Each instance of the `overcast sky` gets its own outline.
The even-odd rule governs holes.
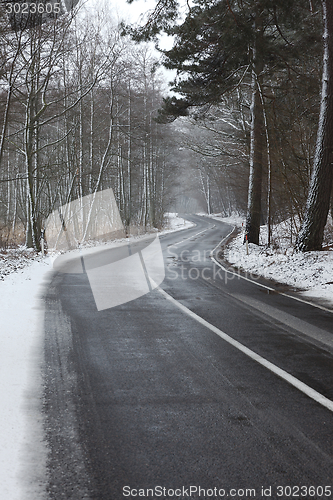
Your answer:
[[[156,3],[155,0],[134,0],[132,4],[128,4],[125,0],[111,0],[107,1],[103,0],[85,0],[85,6],[94,8],[104,4],[106,4],[110,10],[111,9],[114,14],[116,18],[122,19],[122,18],[128,22],[135,23],[139,21],[142,14],[146,12],[150,9],[153,9]]]
[[[86,6],[93,9],[104,4],[106,4],[108,8],[114,15],[115,20],[123,20],[129,23],[140,23],[140,19],[142,22],[142,16],[154,8],[156,4],[156,0],[135,0],[129,5],[126,0],[84,0]],[[162,48],[171,48],[172,44],[172,38],[165,35],[161,37],[161,43]]]
[[[130,5],[124,0],[84,0],[85,4],[88,8],[91,7],[92,13],[94,9],[99,7],[105,3],[113,15],[115,20],[118,21],[124,20],[125,22],[134,24],[142,22],[142,16],[154,8],[156,4],[156,0],[134,0]],[[160,70],[163,76],[163,78],[166,84],[165,91],[168,87],[167,84],[175,78],[176,72],[161,67]],[[165,35],[161,35],[159,43],[160,47],[164,49],[168,49],[172,47],[172,38]],[[154,44],[151,42],[151,50],[155,52]],[[156,51],[156,57],[160,59],[161,54]]]

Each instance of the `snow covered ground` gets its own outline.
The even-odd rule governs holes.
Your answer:
[[[42,298],[44,287],[48,284],[52,269],[52,259],[48,257],[43,258],[23,248],[0,253],[0,303],[1,319],[0,342],[0,400],[1,404],[0,419],[0,500],[43,500],[44,484],[46,477],[47,447],[43,440],[43,425],[41,409],[42,399],[42,382],[41,375],[43,355],[43,305]],[[167,214],[166,229],[159,234],[187,228],[193,224],[172,214]]]
[[[34,251],[27,249],[23,246],[16,249],[9,249],[5,251],[0,252],[0,280],[4,280],[4,277],[14,272],[24,268],[32,262],[32,260],[38,260],[39,258]]]
[[[42,323],[43,315],[41,300],[42,285],[51,267],[47,259],[32,260],[18,254],[14,259],[11,251],[12,260],[7,254],[5,263],[1,257],[1,276],[5,275],[4,264],[12,271],[0,281],[1,340],[0,359],[0,399],[1,403],[0,422],[0,500],[8,500],[39,499],[38,485],[45,476],[46,448],[42,441],[42,418],[39,409],[41,402]]]
[[[176,213],[166,213],[165,216],[165,229],[161,232],[158,234],[166,234],[166,233],[182,229],[185,229],[193,226],[194,224],[182,218],[178,217]]]
[[[246,245],[243,244],[244,236],[242,225],[245,221],[243,217],[235,216],[224,218],[215,215],[211,218],[224,221],[241,229],[241,233],[224,248],[224,257],[229,263],[250,273],[280,282],[302,290],[301,295],[310,299],[321,299],[322,303],[329,307],[333,307],[333,242],[332,221],[330,217],[325,232],[326,245],[327,250],[319,252],[312,252],[300,253],[294,252],[293,245],[296,237],[291,238],[290,221],[286,221],[273,227],[271,248],[267,248],[267,226],[262,226],[260,234],[261,242],[260,246],[249,244],[249,256],[246,252]]]

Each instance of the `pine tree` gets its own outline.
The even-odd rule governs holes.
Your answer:
[[[333,5],[331,0],[322,0],[323,14],[323,39],[324,43],[323,68],[320,114],[314,163],[304,220],[296,242],[296,249],[300,251],[306,251],[321,250],[322,246],[323,236],[329,210],[333,178]]]
[[[163,122],[172,121],[178,116],[185,116],[191,107],[212,105],[220,102],[221,96],[236,89],[244,81],[251,82],[252,101],[251,110],[250,166],[246,228],[248,241],[259,245],[260,222],[261,218],[262,177],[266,147],[263,108],[265,80],[274,77],[275,72],[282,71],[304,51],[304,43],[313,31],[307,24],[312,16],[308,1],[274,0],[240,1],[234,0],[195,0],[182,24],[175,25],[175,7],[173,1],[169,11],[167,1],[158,4],[160,9],[151,16],[148,23],[140,30],[132,30],[132,36],[138,40],[154,37],[162,29],[176,37],[173,49],[164,52],[165,57],[164,64],[168,69],[177,69],[177,76],[171,88],[182,97],[169,97],[164,100],[164,105],[159,114],[158,121]],[[170,14],[162,23],[161,12]]]
[[[175,82],[173,89],[184,97],[180,100],[173,98],[167,100],[159,118],[161,120],[171,112],[173,117],[179,114],[185,114],[186,106],[200,106],[220,103],[221,96],[236,89],[240,81],[247,75],[252,73],[251,139],[250,146],[250,174],[248,196],[248,209],[246,230],[249,241],[258,244],[259,238],[261,207],[261,192],[263,163],[264,137],[262,105],[260,94],[260,84],[264,65],[263,50],[263,10],[259,2],[255,2],[254,9],[245,4],[240,7],[234,2],[223,1],[210,3],[198,1],[190,12],[182,26],[174,28],[176,39],[175,47],[166,53],[166,68],[178,70],[180,74],[186,75],[185,79],[178,78]]]

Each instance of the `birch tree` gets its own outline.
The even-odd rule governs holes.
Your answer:
[[[20,47],[14,34],[10,51],[12,61],[17,54],[16,64],[6,66],[6,75],[0,73],[0,85],[3,92],[0,96],[0,127],[7,132],[3,134],[3,153],[0,176],[0,222],[18,232],[18,226],[22,221],[26,230],[26,244],[39,250],[40,230],[50,212],[74,199],[109,188],[113,189],[125,224],[128,228],[141,222],[143,202],[147,208],[143,225],[152,226],[161,224],[166,206],[166,193],[173,178],[166,173],[167,150],[173,142],[170,138],[171,127],[158,127],[154,118],[162,99],[157,77],[153,71],[155,62],[149,55],[146,47],[133,47],[133,43],[120,38],[118,29],[102,14],[100,24],[87,18],[83,22],[73,23],[71,16],[46,25],[38,26],[23,34]],[[6,109],[8,82],[12,82],[10,103]],[[145,72],[140,66],[146,56]]]

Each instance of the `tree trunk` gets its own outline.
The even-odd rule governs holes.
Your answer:
[[[131,100],[131,82],[129,79],[128,90],[128,129],[127,154],[127,208],[126,212],[127,216],[125,223],[126,227],[129,227],[131,222],[132,216],[132,177],[131,166],[132,144],[132,120],[131,105],[132,107]]]
[[[250,165],[250,169],[248,195],[248,203],[246,223],[246,233],[249,243],[253,243],[259,245],[260,221],[261,217],[261,200],[262,182],[263,156],[265,132],[262,105],[260,91],[263,67],[263,30],[262,17],[260,11],[260,5],[257,5],[257,9],[254,28],[255,36],[253,51],[252,90],[251,119]]]
[[[314,163],[307,203],[305,217],[300,231],[298,235],[295,247],[297,251],[310,251],[321,250],[322,246],[323,236],[329,209],[332,185],[333,173],[332,160],[333,162],[333,4],[331,0],[322,0],[324,32],[323,38],[324,44],[323,70],[320,114]]]
[[[38,221],[38,213],[36,195],[38,191],[36,187],[38,166],[34,162],[34,158],[36,161],[37,141],[37,136],[36,138],[37,128],[35,118],[37,93],[35,89],[38,88],[37,81],[32,79],[31,87],[26,110],[25,141],[25,157],[27,181],[27,216],[26,239],[26,246],[30,248],[40,251],[40,225]]]

